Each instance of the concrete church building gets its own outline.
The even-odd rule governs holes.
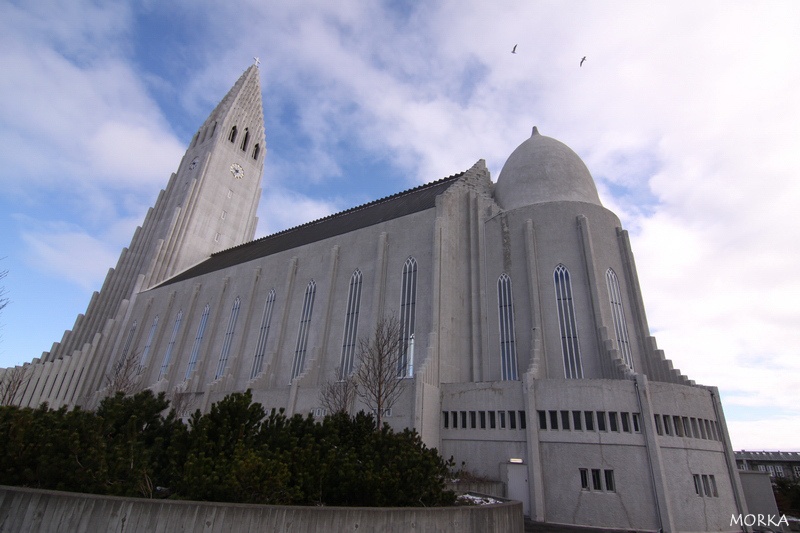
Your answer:
[[[135,353],[143,367],[139,386],[191,399],[192,406],[205,410],[230,392],[249,390],[268,409],[321,416],[320,389],[340,369],[350,373],[356,364],[355,339],[373,331],[379,318],[393,314],[400,322],[406,352],[399,371],[404,393],[384,419],[394,428],[414,427],[426,443],[475,474],[506,483],[508,497],[523,501],[525,513],[537,521],[656,531],[730,531],[731,514],[747,513],[717,388],[697,385],[671,366],[650,334],[628,235],[615,214],[603,207],[588,168],[569,147],[536,131],[512,152],[494,184],[482,160],[463,172],[253,241],[266,150],[259,71],[255,65],[249,67],[196,133],[178,168],[74,328],[29,366],[30,378],[20,399],[23,406],[94,405],[105,394],[106,378],[115,363]]]

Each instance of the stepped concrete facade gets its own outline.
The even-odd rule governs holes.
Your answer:
[[[355,340],[371,333],[384,316],[398,317],[404,353],[397,372],[404,392],[383,418],[394,428],[414,427],[426,442],[475,475],[505,483],[507,496],[522,501],[525,514],[537,521],[656,531],[730,531],[731,515],[747,512],[717,388],[698,385],[672,367],[650,334],[629,239],[617,216],[602,205],[590,171],[570,147],[535,130],[510,156],[494,184],[482,159],[466,171],[253,241],[265,150],[258,68],[250,66],[197,132],[178,168],[89,308],[49,353],[27,365],[31,377],[20,397],[21,405],[93,405],[107,393],[108,376],[122,359],[136,358],[138,387],[166,393],[180,404],[205,410],[230,392],[249,390],[264,407],[323,417],[320,393],[324,384],[356,370]],[[353,412],[366,408],[356,401]]]

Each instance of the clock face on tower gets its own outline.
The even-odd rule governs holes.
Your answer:
[[[238,164],[235,163],[231,165],[230,170],[234,178],[238,179],[242,179],[244,176],[244,169]]]

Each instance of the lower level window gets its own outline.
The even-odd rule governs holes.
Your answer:
[[[614,475],[614,471],[610,469],[596,469],[580,468],[579,470],[581,489],[587,491],[594,491],[615,492],[616,488]]]

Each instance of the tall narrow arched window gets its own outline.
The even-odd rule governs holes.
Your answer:
[[[134,321],[132,326],[127,337],[122,351],[121,358],[123,361],[127,357],[137,326],[137,321]]]
[[[299,326],[295,353],[292,367],[291,376],[292,380],[299,376],[304,368],[309,329],[313,308],[316,286],[313,279],[309,283],[305,292],[301,318]]]
[[[237,128],[235,125],[231,128],[230,132],[228,136],[228,140],[232,143],[234,143],[236,139],[237,133]]]
[[[252,369],[250,377],[252,380],[261,372],[269,333],[271,318],[274,306],[275,298],[276,294],[274,289],[270,289],[265,304],[264,311],[262,317],[261,326]]]
[[[240,298],[237,296],[231,309],[228,326],[223,340],[223,344],[218,363],[218,366],[215,375],[215,380],[223,376],[229,355],[240,306]]]
[[[504,272],[499,278],[497,283],[498,297],[499,319],[501,354],[501,376],[502,380],[518,380],[518,375],[517,360],[515,344],[514,315],[511,279]]]
[[[613,270],[609,268],[606,272],[606,276],[612,313],[619,352],[625,362],[632,371],[634,368],[627,327],[618,278]]]
[[[352,373],[357,342],[357,329],[360,304],[362,281],[362,274],[360,270],[356,268],[351,277],[347,305],[340,366],[339,371],[339,379],[343,380]]]
[[[578,379],[583,377],[583,373],[575,313],[573,304],[571,283],[569,272],[564,265],[559,264],[554,271],[555,291],[561,340],[562,353],[564,365],[565,377],[569,379]]]
[[[260,146],[257,142],[254,146],[252,154],[252,158],[255,160],[258,158],[260,149]]]
[[[248,128],[245,128],[244,133],[244,135],[241,143],[240,148],[242,151],[246,151],[248,142],[249,140],[249,132]]]
[[[158,378],[160,381],[164,376],[169,366],[171,356],[180,326],[182,319],[183,312],[181,309],[177,315],[171,335],[160,370]]]
[[[204,333],[208,319],[210,310],[209,304],[206,304],[200,321],[190,357],[187,367],[184,380],[188,380],[196,365]]]
[[[159,316],[156,316],[151,326],[145,346],[143,350],[140,362],[140,366],[145,366],[146,361],[148,357],[151,346],[158,324]]]
[[[401,336],[402,343],[401,346],[402,352],[398,366],[398,377],[413,377],[413,343],[415,327],[415,312],[417,277],[417,262],[413,257],[409,257],[404,264],[402,277],[400,318]]]

